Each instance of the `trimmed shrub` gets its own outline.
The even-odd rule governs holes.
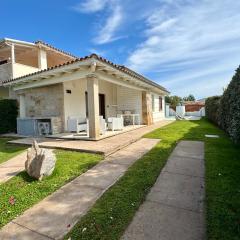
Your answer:
[[[221,128],[226,131],[229,135],[230,137],[235,143],[240,142],[240,65],[236,71],[236,72],[226,90],[225,90],[220,103],[220,112],[219,110],[220,124]]]
[[[205,104],[206,117],[211,121],[217,125],[221,124],[220,123],[219,114],[220,102],[221,96],[214,96],[206,99]]]
[[[8,99],[2,99],[4,100],[0,100],[0,134],[12,132],[16,132],[16,121],[18,114],[18,105],[16,100]]]

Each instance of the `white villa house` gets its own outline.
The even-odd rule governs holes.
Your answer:
[[[81,58],[76,57],[40,41],[32,43],[10,39],[0,40],[0,97],[18,99],[19,103],[18,134],[26,136],[51,135],[54,137],[65,137],[69,136],[97,140],[109,134],[109,132],[114,133],[120,132],[127,128],[149,125],[165,118],[165,96],[170,93],[163,87],[128,68],[124,66],[115,64],[95,54]]]

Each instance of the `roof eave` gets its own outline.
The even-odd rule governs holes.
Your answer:
[[[113,63],[95,54],[92,54],[92,55],[81,58],[76,59],[70,62],[67,62],[63,64],[47,69],[43,70],[23,76],[15,79],[11,79],[3,82],[3,85],[6,86],[18,84],[19,82],[31,80],[32,78],[41,80],[41,74],[45,74],[45,72],[51,74],[51,71],[60,72],[63,68],[67,66],[71,66],[73,64],[80,62],[93,61],[91,60],[98,61],[102,64],[106,64],[111,67],[116,69],[116,70],[124,73],[130,76],[143,82],[144,83],[149,85],[156,89],[161,90],[159,91],[163,92],[167,95],[171,93],[166,89],[158,84],[131,70],[126,68],[124,69],[119,67],[119,65]]]

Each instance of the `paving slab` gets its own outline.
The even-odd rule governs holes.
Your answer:
[[[52,240],[52,238],[48,238],[48,237],[35,232],[28,229],[15,223],[11,222],[12,223],[9,223],[1,234],[1,240]]]
[[[170,156],[166,165],[164,168],[165,171],[172,172],[176,173],[181,174],[199,177],[204,177],[204,160],[202,159],[190,158],[186,157],[174,156]]]
[[[203,199],[204,191],[203,193],[204,183],[203,178],[194,177],[186,175],[163,172],[158,179],[155,185],[152,189],[148,195],[147,200],[162,203],[171,206],[173,206],[198,212],[202,211],[203,207]]]
[[[32,208],[28,210],[21,216],[12,221],[36,232],[54,239],[61,239],[62,236],[67,233],[72,225],[75,224],[79,217],[83,216],[86,212],[99,197],[102,193],[102,189],[86,186],[79,186],[76,184],[68,184]]]
[[[24,213],[2,228],[0,232],[0,239],[38,239],[44,240],[53,239],[62,239],[63,237],[74,225],[93,205],[100,196],[126,172],[129,167],[138,159],[156,145],[160,141],[157,139],[140,139],[120,151],[113,154],[88,171],[64,186],[57,191],[26,211]],[[125,163],[121,164],[121,159]],[[38,234],[35,238],[34,234]],[[5,236],[11,236],[8,238]]]
[[[196,240],[201,240],[205,239],[205,216],[204,199],[205,195],[204,174],[204,142],[195,141],[180,141],[170,156],[166,164],[143,204],[138,211],[122,237],[122,240]]]
[[[24,152],[16,156],[5,162],[1,164],[0,165],[0,183],[6,182],[8,180],[12,177],[16,175],[20,172],[24,170],[25,167],[24,166],[26,159],[27,152],[25,150]]]
[[[134,218],[134,224],[130,226],[122,238],[122,240],[197,240],[204,239],[204,235],[202,227],[202,220],[198,214],[194,212],[190,211],[183,210],[179,208],[170,207],[164,204],[155,203],[155,202],[146,201],[140,208]]]
[[[204,144],[201,142],[198,143],[200,144],[197,144],[192,141],[184,141],[184,143],[180,142],[180,145],[177,145],[172,154],[171,155],[175,156],[184,157],[200,159],[204,159]],[[192,147],[191,145],[192,143]],[[186,142],[188,143],[185,143]]]

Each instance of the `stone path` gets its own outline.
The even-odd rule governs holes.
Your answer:
[[[24,151],[24,152],[16,156],[5,162],[1,164],[0,165],[0,184],[7,181],[8,180],[12,177],[16,175],[20,172],[24,170],[24,165],[26,158],[26,151]]]
[[[38,240],[61,239],[88,210],[103,193],[120,178],[133,163],[157,144],[160,141],[156,139],[145,139],[143,138],[111,155],[91,169],[64,186],[48,197],[28,210],[8,224],[0,230],[0,239],[3,240]]]
[[[58,140],[46,138],[37,139],[39,146],[49,148],[56,148],[68,150],[72,150],[103,154],[107,156],[120,149],[140,139],[143,135],[156,129],[172,123],[173,121],[168,120],[164,120],[155,124],[148,126],[140,128],[124,133],[114,136],[97,141],[75,140],[64,140],[58,139]],[[21,139],[10,141],[10,143],[27,145],[32,145],[32,138],[25,138]]]
[[[204,206],[203,202],[204,198],[204,145],[202,142],[188,141],[181,141],[177,146],[169,158],[167,163],[147,197],[146,201],[142,205],[136,214],[132,222],[123,235],[122,240],[200,240],[205,239]]]

